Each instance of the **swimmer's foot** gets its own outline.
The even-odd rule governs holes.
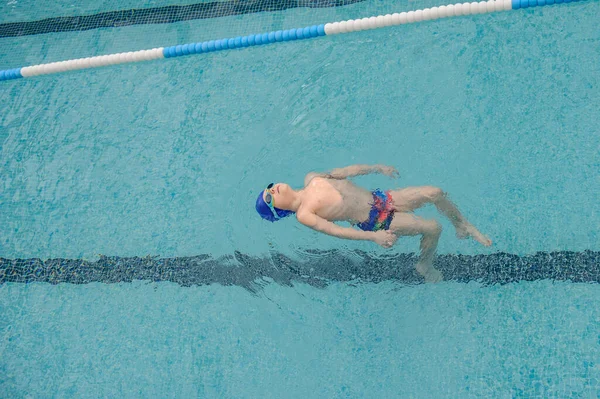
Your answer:
[[[443,280],[443,276],[441,272],[430,265],[421,263],[417,263],[416,268],[417,272],[424,278],[426,282],[431,283],[435,283],[439,282]]]
[[[466,222],[461,226],[456,228],[456,234],[457,238],[462,239],[472,238],[476,241],[487,247],[491,246],[492,242],[489,238],[484,235],[476,228],[470,223]]]

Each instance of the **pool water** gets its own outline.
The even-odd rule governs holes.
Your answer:
[[[438,219],[444,228],[438,251],[441,255],[485,257],[504,252],[523,257],[540,252],[599,252],[600,132],[600,32],[597,28],[598,2],[591,1],[488,15],[477,15],[292,43],[3,82],[0,93],[0,259],[78,259],[94,262],[101,256],[180,258],[206,254],[215,259],[245,256],[269,258],[275,252],[300,262],[332,249],[344,254],[367,253],[372,259],[418,250],[418,238],[402,238],[391,251],[369,242],[344,241],[315,233],[290,219],[274,224],[262,222],[253,209],[257,193],[271,181],[284,181],[299,188],[306,173],[359,163],[394,165],[402,175],[398,180],[372,175],[355,180],[368,188],[434,185],[442,187],[470,221],[495,242],[491,249],[456,239],[451,225],[428,207],[417,214]],[[541,279],[498,284],[453,279],[437,284],[411,284],[392,278],[377,283],[330,278],[323,288],[298,282],[287,286],[265,277],[254,291],[236,284],[184,285],[166,281],[0,284],[0,397],[403,397],[600,397],[600,295],[598,281],[576,283],[548,275]],[[300,9],[261,15],[0,39],[0,69],[51,61],[209,39],[212,27],[302,26],[305,11]],[[323,11],[334,20],[362,17],[372,8],[395,4],[367,2]],[[28,13],[28,20],[64,15],[46,8]]]

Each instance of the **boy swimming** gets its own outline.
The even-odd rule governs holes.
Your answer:
[[[456,230],[457,237],[461,239],[472,238],[486,247],[493,243],[464,218],[457,208],[440,188],[431,186],[411,187],[395,190],[383,191],[379,190],[369,191],[352,183],[348,178],[371,173],[381,173],[390,177],[397,177],[398,173],[394,167],[380,165],[355,165],[332,170],[328,173],[310,173],[306,175],[303,189],[295,190],[285,183],[270,184],[257,196],[256,209],[262,218],[274,222],[295,213],[299,222],[317,231],[336,237],[354,240],[370,240],[386,248],[392,247],[399,236],[408,236],[421,235],[420,255],[415,269],[429,282],[436,282],[442,279],[442,273],[433,267],[434,255],[441,232],[441,225],[436,220],[426,220],[416,216],[411,212],[429,203],[434,204],[438,210],[450,220]],[[338,226],[335,221],[346,221],[359,228]]]

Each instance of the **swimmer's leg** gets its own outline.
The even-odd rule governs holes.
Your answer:
[[[399,190],[391,191],[394,204],[396,210],[402,212],[411,212],[419,208],[428,203],[433,203],[441,214],[445,215],[455,227],[457,238],[464,239],[471,237],[478,242],[485,246],[490,246],[492,243],[490,239],[485,236],[462,215],[454,203],[447,198],[447,194],[437,187],[429,186],[423,186],[421,187],[409,187]]]
[[[437,221],[431,220],[425,220],[411,214],[406,213],[396,212],[389,229],[399,236],[407,236],[422,235],[420,245],[420,255],[416,267],[417,272],[423,276],[427,282],[440,282],[443,278],[442,273],[433,267],[433,261],[439,238],[441,234],[441,226]]]

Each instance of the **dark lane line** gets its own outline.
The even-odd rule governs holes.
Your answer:
[[[172,258],[144,257],[103,257],[93,262],[77,259],[10,259],[0,258],[0,284],[12,282],[21,283],[43,282],[53,284],[63,283],[82,284],[97,282],[110,284],[140,280],[157,282],[170,281],[184,287],[217,283],[226,286],[240,286],[255,293],[269,278],[280,285],[291,286],[295,281],[322,288],[333,282],[371,282],[394,281],[406,284],[419,284],[424,281],[414,271],[415,256],[411,254],[399,254],[379,257],[360,251],[317,251],[309,250],[304,252],[305,261],[297,261],[279,253],[272,253],[270,257],[253,257],[237,252],[233,255],[216,259],[208,255]],[[435,266],[443,272],[445,279],[460,282],[477,281],[485,285],[500,284],[523,281],[548,280],[593,283],[600,283],[600,251],[556,252],[539,252],[533,255],[521,256],[504,253],[497,253],[486,255],[441,255],[436,258]]]
[[[103,28],[108,28],[148,24],[163,24],[183,21],[214,18],[254,13],[279,11],[296,8],[322,8],[337,7],[361,2],[365,0],[273,0],[269,1],[261,0],[231,0],[183,5],[175,5],[151,8],[122,10],[105,12],[90,15],[67,17],[57,17],[27,22],[17,22],[0,24],[0,37],[13,37],[60,32],[82,31]]]

